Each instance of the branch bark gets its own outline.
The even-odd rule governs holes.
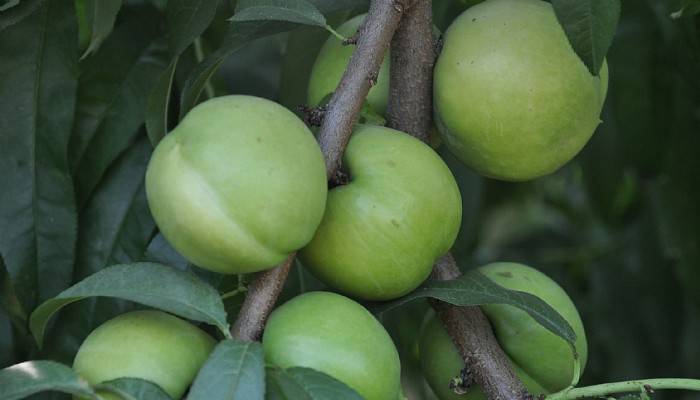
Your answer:
[[[328,105],[318,137],[319,145],[324,155],[328,179],[334,179],[341,165],[343,153],[346,147],[362,106],[371,87],[376,81],[380,66],[405,8],[404,0],[373,0],[358,34],[356,48],[344,74]],[[291,254],[285,262],[270,270],[259,273],[249,288],[246,298],[239,314],[231,330],[231,334],[235,338],[248,341],[259,340],[268,317],[278,299],[296,254]]]
[[[434,47],[432,36],[432,6],[430,0],[416,0],[412,7],[406,12],[392,41],[391,50],[391,65],[390,96],[387,114],[387,121],[391,127],[408,133],[424,141],[429,143],[432,115],[432,72],[435,60]],[[434,299],[431,304],[452,338],[474,379],[478,383],[489,400],[523,400],[530,396],[514,372],[507,357],[496,340],[491,325],[479,307],[457,307]],[[452,255],[448,253],[435,264],[432,275],[433,279],[446,280],[458,278],[461,273]]]
[[[349,140],[354,125],[357,121],[360,110],[371,87],[376,81],[381,63],[400,20],[405,6],[404,1],[396,0],[372,0],[367,16],[361,26],[357,41],[357,46],[346,70],[328,105],[325,117],[318,138],[320,146],[325,158],[327,171],[329,179],[334,179],[342,161],[342,156]]]

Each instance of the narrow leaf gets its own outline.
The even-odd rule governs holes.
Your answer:
[[[265,391],[265,378],[263,350],[260,344],[255,342],[243,342],[232,340],[224,340],[218,344],[198,374],[189,393],[188,400],[219,400],[238,399],[263,400]]]
[[[168,133],[168,114],[173,80],[179,57],[194,40],[201,35],[211,23],[215,15],[219,0],[208,1],[200,0],[172,0],[167,3],[166,16],[169,43],[172,55],[168,68],[158,78],[155,85],[148,98],[146,127],[149,138],[154,147]]]
[[[617,26],[620,14],[621,5],[619,0],[552,0],[552,5],[559,21],[563,28],[574,50],[578,55],[593,75],[598,75],[606,54],[612,42]]]
[[[362,400],[362,397],[355,391],[343,383],[328,375],[312,369],[296,367],[288,369],[268,368],[267,373],[267,393],[265,398],[268,400],[285,400],[298,399],[321,400]]]
[[[68,145],[74,112],[77,81],[77,27],[72,0],[48,1],[30,16],[0,34],[0,83],[0,172],[0,251],[3,255],[6,267],[24,308],[30,311],[38,301],[49,298],[70,285],[74,260],[77,221],[73,185],[68,166]]]
[[[185,50],[196,38],[200,36],[211,23],[215,15],[220,0],[171,0],[167,2],[166,17],[169,41],[171,50],[175,57],[182,54]]]
[[[91,34],[89,45],[82,56],[83,58],[97,50],[107,36],[111,33],[118,13],[122,5],[122,0],[87,0],[86,9],[88,24]]]
[[[675,12],[671,13],[671,17],[675,19],[683,17],[691,17],[699,13],[700,13],[700,0],[683,0],[681,4],[681,8]]]
[[[80,215],[79,237],[74,281],[78,281],[91,275],[110,265],[143,261],[145,251],[155,230],[155,224],[150,214],[146,198],[144,183],[144,175],[152,148],[144,136],[124,154],[109,170],[87,205]],[[46,347],[48,351],[47,356],[56,360],[69,362],[86,336],[98,326],[117,315],[135,308],[134,303],[114,298],[91,298],[74,305],[65,311],[57,322],[47,340]]]
[[[117,395],[124,400],[140,400],[144,399],[153,400],[170,400],[172,399],[161,387],[154,383],[149,381],[137,378],[121,378],[97,384],[94,388],[101,392],[103,391],[112,393]]]
[[[164,71],[160,75],[157,79],[156,83],[148,98],[146,122],[146,129],[151,144],[155,147],[168,132],[168,112],[170,104],[172,82],[174,78],[175,70],[177,66],[178,57],[175,57]]]
[[[179,118],[181,119],[196,105],[200,95],[210,77],[214,74],[225,58],[253,40],[290,30],[297,25],[288,23],[273,21],[265,21],[261,22],[249,22],[235,23],[230,26],[224,40],[224,45],[214,52],[210,54],[199,64],[193,69],[182,90],[181,97]]]
[[[13,5],[5,9],[4,9],[0,15],[0,31],[18,23],[38,9],[45,0],[24,0],[20,1],[18,0],[7,5]]]
[[[239,2],[236,12],[230,20],[235,22],[256,21],[275,20],[324,27],[326,26],[326,20],[322,13],[311,3],[305,0],[243,0]]]
[[[458,306],[474,306],[490,304],[505,304],[514,306],[526,312],[544,327],[573,345],[576,339],[576,334],[566,320],[555,310],[545,302],[532,294],[507,289],[495,283],[477,271],[471,271],[457,279],[446,281],[429,280],[413,292],[399,299],[374,307],[373,311],[380,313],[393,309],[416,299],[430,297]]]
[[[92,193],[109,167],[136,139],[145,120],[147,99],[159,75],[167,66],[168,55],[165,41],[157,38],[162,33],[158,28],[160,19],[156,10],[151,6],[125,7],[122,13],[125,20],[106,40],[98,52],[86,60],[80,80],[77,110],[69,156],[76,181],[77,199],[81,209],[86,205]]]
[[[42,361],[28,361],[0,370],[0,398],[4,400],[16,400],[26,398],[34,394],[49,391],[56,391],[92,399],[99,399],[92,388],[69,367],[59,363],[41,360]]]
[[[63,292],[39,306],[30,317],[30,329],[38,344],[42,345],[45,328],[52,315],[65,306],[88,297],[114,297],[132,301],[169,312],[184,318],[214,325],[226,336],[228,335],[228,325],[222,301],[217,291],[191,274],[162,265],[153,263],[132,263],[112,266],[102,270],[79,282]]]

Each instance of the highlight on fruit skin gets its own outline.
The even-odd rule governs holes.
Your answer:
[[[92,384],[128,377],[148,380],[160,387],[174,399],[180,399],[213,349],[215,342],[210,336],[190,323],[164,312],[152,310],[125,313],[107,321],[91,332],[81,345],[75,357],[73,368],[75,372]],[[116,396],[100,393],[104,398],[117,400]]]
[[[511,362],[514,371],[533,395],[554,393],[571,385],[574,372],[574,355],[568,343],[536,322],[529,314],[512,305],[483,305],[482,310],[489,320],[499,343]],[[483,274],[503,287],[532,294],[543,300],[558,312],[572,327],[577,337],[575,344],[582,372],[586,365],[588,350],[585,331],[577,309],[567,294],[558,284],[541,272],[523,264],[502,262],[490,264],[477,269]],[[451,339],[439,320],[433,315],[428,318],[422,330],[419,345],[421,368],[430,386],[441,400],[486,400],[479,387],[471,387],[466,393],[458,395],[450,387],[450,380],[460,375],[464,363]]]
[[[600,114],[607,90],[608,71],[605,63],[599,76],[593,76],[572,48],[550,4],[541,0],[488,0],[471,7],[457,17],[445,33],[443,47],[434,69],[434,117],[439,130],[450,151],[466,164],[484,176],[510,181],[530,180],[553,172],[572,159],[586,144],[600,122]]]
[[[313,134],[299,118],[281,105],[265,99],[249,96],[233,95],[214,98],[202,103],[189,112],[177,127],[160,142],[154,152],[146,173],[146,189],[149,206],[159,229],[171,245],[192,263],[209,270],[226,274],[249,273],[271,268],[283,261],[292,252],[304,246],[311,240],[324,212],[327,193],[327,185],[324,159]]]
[[[350,178],[348,183],[330,190],[324,217],[312,241],[298,253],[300,261],[315,276],[331,287],[353,297],[368,300],[389,300],[406,294],[418,287],[429,275],[436,260],[448,251],[455,241],[461,223],[462,203],[458,186],[451,172],[444,162],[430,146],[405,133],[385,127],[370,125],[359,125],[353,133],[344,155],[343,165]]]
[[[367,400],[392,400],[401,398],[399,355],[390,336],[379,321],[367,310],[356,302],[344,296],[328,292],[308,292],[292,299],[280,306],[271,314],[264,331],[262,343],[267,362],[283,368],[298,367],[308,367],[327,374],[344,383],[356,391]]]

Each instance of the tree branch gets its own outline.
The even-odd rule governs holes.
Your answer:
[[[345,72],[328,105],[318,138],[319,144],[324,155],[328,177],[334,179],[340,167],[343,153],[348,142],[354,125],[370,88],[375,81],[384,56],[400,20],[405,7],[404,0],[373,0],[358,35],[356,48]],[[258,274],[248,291],[245,301],[231,331],[232,336],[237,339],[251,341],[260,339],[265,323],[279,296],[296,254],[291,254],[285,262],[270,270]]]
[[[417,0],[402,19],[391,46],[391,67],[390,96],[387,114],[389,126],[408,133],[426,142],[429,142],[432,114],[432,74],[435,58],[432,36],[432,13],[430,0]],[[511,368],[510,362],[498,343],[488,320],[479,307],[457,307],[433,299],[431,303],[452,338],[467,366],[489,400],[521,400],[529,397],[528,393]],[[452,255],[448,253],[435,264],[432,275],[433,279],[446,280],[458,278],[461,273]]]
[[[327,171],[329,179],[333,179],[342,162],[342,156],[351,134],[353,126],[357,121],[360,110],[371,87],[376,81],[381,63],[400,20],[405,6],[404,2],[399,0],[373,0],[363,23],[357,39],[357,46],[345,72],[329,103],[318,139],[320,146],[325,158]]]
[[[239,340],[252,341],[259,340],[268,316],[272,310],[281,292],[294,260],[296,253],[292,253],[288,257],[282,264],[270,270],[261,272],[248,288],[245,300],[239,312],[237,319],[231,329],[231,336]]]

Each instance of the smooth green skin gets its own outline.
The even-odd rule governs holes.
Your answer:
[[[426,144],[404,133],[380,126],[360,125],[355,130],[346,149],[343,162],[351,178],[348,184],[336,187],[330,191],[324,218],[313,239],[299,254],[301,262],[317,277],[330,286],[350,295],[367,300],[388,300],[404,295],[419,286],[428,276],[436,259],[448,251],[454,242],[461,223],[461,196],[453,176],[441,158]]]
[[[215,341],[200,329],[185,321],[164,312],[148,310],[123,314],[106,322],[93,331],[85,340],[79,349],[74,360],[73,369],[90,383],[94,384],[124,377],[139,378],[150,381],[158,385],[174,399],[181,398],[214,347]]]
[[[597,127],[607,84],[607,69],[602,70],[601,77],[592,76],[573,50],[549,3],[539,0],[488,0],[470,8],[458,17],[446,31],[443,48],[434,70],[434,106],[436,123],[451,151],[468,166],[485,176],[510,181],[529,180],[551,173],[573,158],[587,142]]]
[[[308,101],[311,106],[318,106],[327,96],[335,91],[355,49],[355,45],[344,45],[337,37],[330,35],[320,51],[311,72],[308,90]],[[384,115],[388,103],[390,59],[388,51],[384,58],[377,77],[377,82],[370,90],[367,96],[366,101],[370,109],[378,115]],[[366,14],[361,14],[347,21],[337,28],[337,32],[346,37],[350,37],[356,33]]]
[[[400,362],[398,353],[389,335],[381,324],[363,306],[348,298],[331,292],[308,292],[292,299],[275,310],[270,316],[265,329],[262,342],[267,361],[282,368],[297,367],[308,367],[325,373],[343,382],[355,390],[367,400],[383,400],[400,398]]]
[[[237,95],[214,98],[195,107],[172,132],[159,143],[150,162],[146,175],[146,187],[150,208],[160,230],[175,249],[197,266],[225,274],[247,273],[268,269],[283,261],[289,253],[301,248],[311,240],[324,212],[327,193],[325,165],[322,154],[312,134],[302,121],[286,108],[266,99]]]
[[[574,358],[570,347],[565,341],[540,325],[524,311],[508,305],[490,305],[481,307],[491,323],[499,343],[512,362],[516,371],[532,393],[552,393],[568,387],[571,383],[574,371]],[[525,265],[513,263],[495,263],[480,267],[479,271],[498,284],[509,289],[530,293],[545,301],[564,317],[574,330],[577,336],[575,344],[581,363],[581,372],[585,367],[587,356],[587,343],[583,324],[573,302],[559,285],[541,272]],[[451,378],[458,375],[463,365],[455,347],[441,325],[436,320],[427,324],[421,339],[420,350],[422,366],[428,382],[441,399],[483,399],[479,390],[473,390],[463,396],[454,395],[447,387]]]

